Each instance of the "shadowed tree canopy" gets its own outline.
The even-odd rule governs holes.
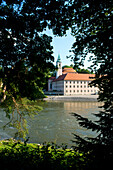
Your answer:
[[[90,53],[94,54],[94,56],[90,56],[90,60],[94,63],[91,66],[92,69],[96,71],[96,79],[93,83],[94,85],[98,85],[100,91],[99,96],[99,100],[105,102],[104,107],[107,111],[112,110],[113,94],[113,85],[112,87],[113,81],[113,49],[112,51],[113,43],[113,21],[112,23],[113,17],[113,3],[111,0],[105,1],[104,0],[94,1],[88,0],[78,1],[74,0],[76,1],[72,1],[71,0],[72,4],[70,8],[72,12],[73,10],[72,24],[73,22],[72,29],[72,33],[76,38],[76,40],[72,48],[73,53],[75,54],[73,58],[75,62],[75,66],[83,63],[87,54]],[[100,69],[96,68],[100,63]]]
[[[38,98],[43,98],[44,96],[42,90],[44,86],[46,80],[50,71],[54,69],[53,61],[54,61],[53,53],[51,43],[53,39],[42,32],[47,28],[52,29],[54,34],[61,36],[66,33],[66,31],[69,27],[69,22],[67,22],[67,6],[66,1],[48,0],[31,0],[33,1],[25,0],[16,0],[14,1],[4,0],[0,2],[0,55],[0,83],[2,79],[2,92],[0,95],[1,100],[1,104],[5,107],[6,115],[11,120],[8,125],[13,125],[20,129],[20,134],[22,130],[21,123],[25,124],[25,120],[24,118],[25,114],[32,113],[32,111],[36,113],[41,109],[37,106],[30,102],[30,100],[34,100]],[[19,116],[17,120],[14,121],[14,112],[17,112]]]
[[[98,169],[104,168],[112,164],[113,154],[113,49],[113,1],[111,0],[106,1],[102,0],[94,1],[96,0],[85,0],[81,1],[73,0],[69,10],[72,11],[73,15],[71,20],[73,24],[72,25],[72,34],[76,37],[76,41],[73,45],[72,50],[75,56],[71,56],[74,60],[76,67],[83,64],[86,57],[88,53],[94,54],[90,56],[90,61],[92,61],[91,69],[95,71],[96,75],[95,81],[93,81],[92,85],[98,86],[99,90],[99,101],[104,102],[102,111],[95,115],[98,119],[98,121],[93,122],[79,115],[75,114],[74,115],[77,119],[82,127],[98,132],[96,138],[86,138],[84,139],[79,136],[75,135],[76,140],[75,140],[78,145],[79,149],[83,151],[94,151],[92,155],[96,155],[97,159],[95,159],[95,164],[98,165]],[[95,165],[91,168],[95,170]],[[99,69],[97,66],[100,65]]]
[[[96,79],[92,84],[99,87],[100,92],[99,95],[99,100],[104,102],[103,109],[105,110],[98,114],[99,122],[92,122],[75,114],[74,114],[81,123],[80,124],[84,127],[97,131],[99,135],[95,138],[88,141],[76,136],[79,143],[79,148],[83,149],[85,148],[89,149],[93,146],[99,146],[98,149],[104,146],[103,157],[109,156],[109,158],[113,156],[112,146],[113,144],[113,125],[112,121],[113,117],[113,53],[112,49],[113,45],[113,4],[112,0],[97,0],[99,1],[91,0],[67,0],[69,1],[61,0],[40,0],[24,1],[20,0],[10,1],[6,0],[1,2],[0,9],[1,14],[0,15],[0,55],[0,76],[3,82],[3,93],[11,98],[14,104],[14,108],[18,106],[18,107],[24,105],[22,100],[20,100],[19,106],[16,104],[15,100],[21,98],[36,99],[38,93],[43,86],[44,80],[48,73],[53,67],[52,63],[54,59],[52,55],[51,37],[42,34],[43,30],[47,27],[52,30],[55,35],[61,36],[65,34],[67,29],[71,27],[73,36],[75,36],[76,40],[72,48],[74,55],[70,57],[75,61],[76,69],[80,64],[82,65],[87,54],[90,53],[94,54],[89,59],[94,62],[90,68],[96,72]],[[20,114],[20,121],[25,113],[26,112]],[[8,107],[10,113],[15,110]],[[100,69],[96,68],[100,63]],[[10,105],[10,101],[6,106]]]
[[[54,33],[58,35],[63,35],[68,27],[68,23],[66,24],[65,16],[66,10],[65,1],[58,1],[54,0],[50,1],[49,0],[43,1],[42,0],[38,1],[32,0],[34,1],[21,1],[23,0],[17,1],[6,1],[1,2],[0,11],[1,11],[0,22],[1,27],[0,34],[0,47],[1,45],[0,54],[0,67],[2,67],[2,70],[0,70],[0,76],[2,79],[4,86],[7,85],[7,92],[11,91],[16,98],[18,93],[22,97],[26,97],[30,99],[36,99],[36,91],[38,91],[38,87],[41,88],[45,82],[45,79],[50,70],[54,69],[53,65],[54,57],[52,56],[53,50],[52,52],[53,47],[51,46],[52,38],[44,34],[42,34],[43,30],[47,27],[52,28]],[[63,14],[64,17],[62,17],[62,12]],[[14,90],[16,87],[16,91]]]
[[[98,84],[100,91],[99,99],[102,101],[105,101],[106,106],[106,109],[110,106],[112,105],[113,95],[113,85],[112,87],[113,81],[113,49],[112,51],[113,43],[113,21],[112,23],[113,17],[113,4],[112,0],[104,1],[106,0],[101,0],[97,1],[87,0],[80,1],[72,0],[74,1],[70,1],[70,3],[69,10],[72,15],[71,19],[70,17],[70,22],[72,22],[72,35],[76,37],[76,41],[73,45],[72,50],[75,56],[71,56],[75,63],[76,67],[80,65],[84,64],[84,61],[88,53],[90,53],[95,54],[90,56],[90,59],[93,63],[90,68],[96,72],[96,82],[94,82],[94,84]],[[98,64],[100,64],[100,68],[99,69],[97,68]],[[107,86],[108,88],[105,87]]]
[[[94,1],[88,0],[78,1],[74,0],[76,1],[72,1],[72,5],[70,8],[72,12],[73,10],[72,24],[73,22],[72,30],[72,34],[76,37],[76,41],[73,45],[73,51],[75,55],[75,56],[74,60],[76,65],[77,60],[79,60],[83,61],[88,53],[91,53],[95,55],[94,58],[92,55],[89,59],[93,61],[94,67],[100,63],[101,63],[103,67],[102,68],[101,73],[103,69],[103,74],[104,74],[109,71],[108,70],[104,70],[104,67],[106,67],[108,61],[110,70],[111,72],[112,64],[112,57],[113,33],[112,29],[113,23],[112,24],[113,14],[113,4],[112,0],[105,1],[105,0]],[[106,66],[105,64],[106,61]]]

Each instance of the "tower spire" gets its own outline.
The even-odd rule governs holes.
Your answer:
[[[58,78],[61,74],[62,76],[62,64],[60,56],[60,54],[58,54],[58,58],[56,64],[56,65],[58,69],[56,73],[56,78]]]
[[[60,54],[58,54],[58,57],[57,62],[61,62]]]

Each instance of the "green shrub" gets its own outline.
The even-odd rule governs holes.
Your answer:
[[[4,169],[8,169],[6,170],[13,169],[19,169],[25,170],[32,169],[47,169],[51,170],[51,169],[55,170],[59,169],[58,170],[76,169],[80,170],[81,169],[85,169],[88,159],[87,160],[87,155],[81,153],[75,152],[75,151],[71,149],[67,149],[67,147],[58,147],[57,145],[53,144],[45,144],[41,145],[35,144],[28,144],[17,141],[11,139],[7,141],[1,141],[0,146],[0,164],[3,170]]]

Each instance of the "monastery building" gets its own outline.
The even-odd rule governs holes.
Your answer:
[[[48,81],[48,91],[51,92],[60,92],[60,94],[65,95],[83,95],[97,94],[98,92],[98,87],[93,87],[95,86],[90,87],[89,84],[95,78],[95,74],[84,74],[78,73],[72,68],[64,68],[62,71],[62,64],[61,59],[59,54],[58,57],[56,64],[57,68],[56,75],[56,77],[50,77]]]

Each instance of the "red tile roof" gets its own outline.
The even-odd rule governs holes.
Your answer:
[[[94,80],[95,76],[95,74],[83,74],[77,73],[79,74],[73,73],[67,73],[64,79],[65,80],[88,80],[86,81]]]
[[[49,80],[54,80],[56,78],[54,77],[50,77]]]
[[[89,81],[96,79],[95,78],[95,74],[82,74],[74,72],[72,73],[70,73],[64,74],[60,76],[56,79],[55,77],[53,80],[53,82],[65,80],[67,80],[71,81],[72,79],[72,81],[77,80],[81,81],[80,80],[86,81],[84,80]]]
[[[75,72],[73,73],[77,72],[72,68],[64,68],[62,74],[70,73]]]
[[[62,74],[64,75],[59,76],[57,79],[53,80],[53,82],[58,81],[64,80],[66,75],[67,74]]]

